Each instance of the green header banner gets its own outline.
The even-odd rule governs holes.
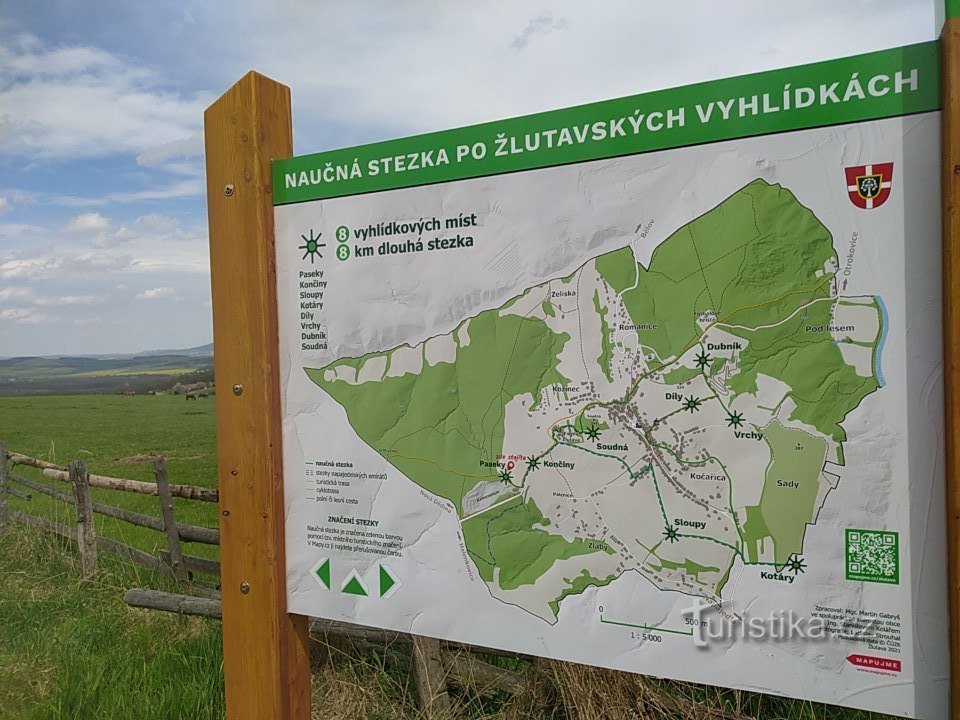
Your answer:
[[[929,42],[867,54],[691,85],[455,129],[274,161],[273,166],[274,204],[280,205],[501,174],[761,135],[878,119],[936,110],[940,107],[939,43]]]
[[[946,18],[951,18],[960,16],[960,0],[946,0]]]

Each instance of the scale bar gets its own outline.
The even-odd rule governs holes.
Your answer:
[[[601,614],[600,619],[601,624],[610,624],[619,626],[635,628],[687,636],[693,636],[693,631],[692,629],[685,631],[642,625],[610,620],[606,620]]]

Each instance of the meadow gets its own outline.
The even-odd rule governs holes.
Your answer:
[[[176,591],[172,580],[154,575],[101,552],[97,579],[81,582],[75,547],[31,528],[13,527],[0,536],[0,720],[71,720],[75,718],[183,720],[212,720],[223,717],[223,679],[219,622],[128,608],[121,600],[125,589],[138,586]],[[181,396],[76,396],[0,397],[0,439],[13,451],[60,464],[82,459],[95,474],[152,481],[152,456],[166,456],[171,483],[216,486],[215,399],[186,402]],[[484,656],[486,660],[523,674],[527,685],[519,694],[482,697],[466,691],[452,691],[458,717],[481,720],[881,720],[885,716],[755,694],[667,681],[549,661],[528,662]],[[326,720],[413,720],[418,717],[409,685],[409,652],[403,644],[384,648],[335,638],[314,643],[314,718]],[[97,516],[97,532],[152,552],[165,545],[162,534]],[[30,502],[11,498],[9,506],[74,524],[73,508],[36,494]],[[95,499],[154,515],[160,513],[156,497],[96,489]],[[175,500],[178,521],[216,527],[218,509],[212,504]],[[187,552],[214,557],[218,548],[189,544]],[[18,466],[17,472],[40,480],[40,472]]]

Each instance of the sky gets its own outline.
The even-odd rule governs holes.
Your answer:
[[[668,87],[926,41],[938,36],[937,0],[807,0],[791,3],[762,0],[619,0],[569,1],[355,0],[351,2],[252,0],[140,3],[127,0],[0,0],[0,356],[103,354],[198,346],[212,341],[202,127],[203,110],[251,68],[291,86],[296,155],[504,118]]]

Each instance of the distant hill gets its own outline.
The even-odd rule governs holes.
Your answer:
[[[201,357],[213,358],[214,347],[212,342],[207,344],[190,348],[173,350],[169,349],[146,351],[136,353],[134,357],[172,356]]]
[[[179,382],[213,381],[212,344],[195,348],[125,355],[38,357],[21,357],[0,359],[0,395],[97,394],[108,394],[130,390],[135,392],[164,391]]]

